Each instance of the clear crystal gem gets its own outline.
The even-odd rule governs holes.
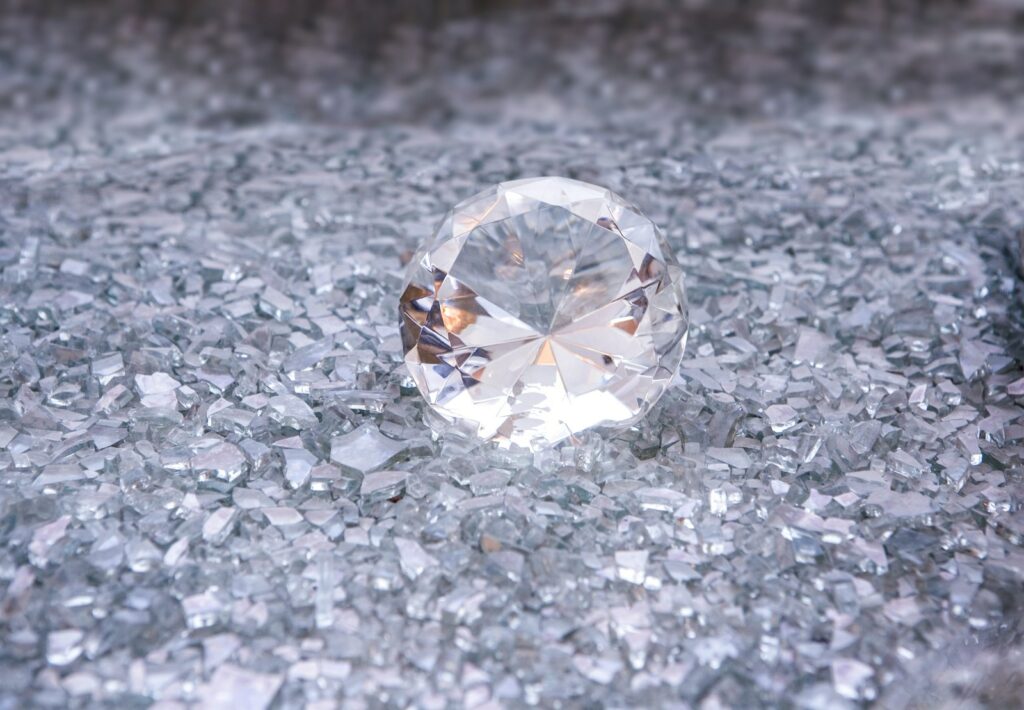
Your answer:
[[[665,389],[679,365],[687,331],[682,273],[657,227],[633,205],[599,186],[559,177],[545,177],[501,183],[457,205],[411,262],[399,306],[405,361],[416,384],[431,406],[445,419],[484,438],[538,450],[594,426],[629,424],[647,412]]]

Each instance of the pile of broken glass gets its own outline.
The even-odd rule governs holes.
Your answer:
[[[48,21],[11,15],[0,27],[12,48],[0,64],[0,338],[0,707],[236,703],[239,707],[460,706],[832,707],[973,701],[1006,706],[1022,659],[1024,402],[1022,291],[1012,247],[1020,233],[1024,78],[1009,69],[1024,47],[996,2],[980,2],[950,48],[949,17],[895,18],[882,42],[870,11],[838,27],[772,2],[710,43],[687,34],[686,15],[620,27],[613,2],[586,12],[560,6],[557,23],[455,21],[424,38],[399,32],[379,59],[389,82],[360,79],[367,66],[333,50],[329,24],[268,49],[228,26],[172,32],[158,22],[96,22],[74,11]],[[495,446],[455,432],[424,404],[405,365],[395,310],[409,259],[448,207],[498,181],[555,173],[607,187],[637,203],[663,230],[686,276],[690,337],[681,363],[649,416],[623,429],[593,431],[540,451]]]

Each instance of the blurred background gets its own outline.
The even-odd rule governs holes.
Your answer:
[[[690,0],[598,0],[594,2],[485,1],[412,2],[231,0],[227,2],[6,1],[3,100],[25,117],[51,112],[49,102],[77,94],[91,101],[172,103],[177,117],[207,125],[216,122],[250,123],[288,116],[325,121],[414,120],[418,123],[493,117],[493,112],[549,111],[554,121],[581,108],[583,97],[601,98],[617,109],[640,110],[635,101],[676,101],[675,111],[728,115],[798,111],[817,103],[905,105],[920,100],[975,96],[1017,98],[1021,85],[1021,30],[1024,12],[1016,0],[849,1],[771,0],[766,2]],[[134,83],[138,96],[122,89]]]

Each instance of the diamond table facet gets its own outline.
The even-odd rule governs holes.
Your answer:
[[[537,450],[596,426],[629,424],[645,414],[661,396],[676,371],[685,345],[687,322],[682,272],[658,229],[637,207],[602,187],[561,177],[544,177],[501,183],[457,205],[410,263],[399,306],[405,362],[422,395],[444,419],[483,438]]]

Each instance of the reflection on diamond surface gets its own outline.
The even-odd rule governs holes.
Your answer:
[[[681,271],[655,225],[633,206],[603,188],[558,176],[504,182],[457,205],[410,265],[399,306],[406,365],[426,399],[444,418],[501,443],[540,449],[594,426],[626,424],[647,412],[671,380],[685,346],[687,324]]]

